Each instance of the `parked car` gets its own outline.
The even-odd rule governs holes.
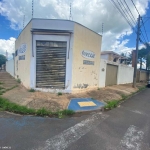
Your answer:
[[[150,80],[148,80],[147,83],[147,87],[150,88]]]

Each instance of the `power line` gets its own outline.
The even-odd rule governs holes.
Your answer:
[[[133,28],[132,24],[131,24],[122,12],[117,5],[113,0],[108,0],[113,3],[113,4],[118,10],[125,19],[131,28]]]
[[[149,41],[148,37],[146,31],[144,24],[143,19],[141,18],[144,28],[144,29],[147,40],[145,38],[144,36],[142,32],[141,32],[143,37],[144,37],[145,41],[147,41],[148,39],[148,43]],[[135,8],[138,14],[140,15],[140,14],[136,6],[133,1],[134,0],[131,0],[131,1]]]
[[[149,40],[145,27],[144,23],[142,18],[141,18],[143,25],[146,37],[149,43]]]
[[[144,39],[145,43],[146,41],[146,40],[144,35],[142,31],[141,30],[141,34]]]
[[[140,15],[140,14],[136,6],[133,1],[134,0],[131,0],[133,5],[134,5],[135,8],[139,15]]]
[[[126,13],[122,7],[119,1],[120,0],[117,0],[118,3],[123,13],[126,17],[130,23],[130,25],[131,23],[133,27],[134,23],[133,25],[132,23],[129,19]],[[123,6],[124,6],[124,5],[123,4]]]
[[[127,7],[130,12],[130,13],[134,19],[135,23],[136,21],[136,20],[129,7],[125,0],[124,0],[124,4],[125,3]]]
[[[128,19],[133,21],[133,25],[135,25],[136,24],[136,21],[134,22],[134,21],[133,19],[132,16],[130,16],[130,14],[128,13],[128,11],[121,0],[120,1],[124,9],[125,9],[126,12],[127,12],[127,14],[124,12],[126,15]],[[123,10],[123,9],[122,9]],[[128,15],[127,15],[128,14]]]

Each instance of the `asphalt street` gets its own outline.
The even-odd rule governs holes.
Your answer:
[[[104,112],[93,112],[89,114],[78,117],[67,118],[63,119],[56,119],[45,117],[46,118],[29,116],[24,116],[12,114],[5,112],[0,112],[0,150],[6,149],[17,150],[80,150],[150,150],[150,89],[146,89],[130,98],[124,102],[118,107],[110,111]]]

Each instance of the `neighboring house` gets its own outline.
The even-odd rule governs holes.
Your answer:
[[[101,53],[100,73],[100,84],[99,82],[100,87],[103,87],[113,85],[121,84],[132,83],[133,79],[133,76],[134,68],[127,65],[126,66],[126,62],[127,58],[120,55],[112,51],[104,51],[102,52]]]
[[[112,51],[102,51],[101,54],[101,59],[107,60],[113,62],[124,64],[126,64],[127,58],[116,53]]]
[[[99,87],[100,61],[101,44],[102,36],[89,29],[82,25],[73,21],[68,20],[48,19],[37,19],[33,18],[27,25],[16,40],[15,45],[15,78],[19,78],[24,86],[28,88],[28,89],[32,88],[38,90],[44,91],[59,92],[57,91],[66,92],[70,92],[87,88],[95,88]]]

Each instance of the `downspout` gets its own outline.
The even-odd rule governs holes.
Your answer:
[[[31,30],[32,36],[32,57],[34,57],[34,53],[33,46],[33,32]]]
[[[69,43],[68,54],[68,58],[69,60],[70,48],[71,37],[71,33],[70,32]]]

